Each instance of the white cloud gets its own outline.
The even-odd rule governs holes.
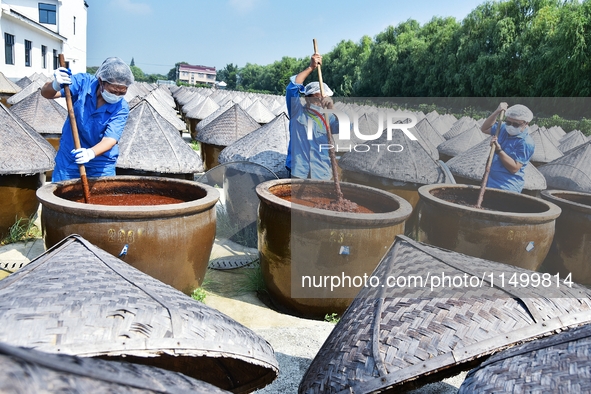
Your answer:
[[[136,15],[146,15],[152,13],[152,9],[150,5],[143,3],[137,2],[133,2],[130,0],[114,0],[109,4],[114,8]]]

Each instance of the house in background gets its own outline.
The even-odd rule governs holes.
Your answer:
[[[215,67],[210,67],[199,65],[179,64],[177,67],[177,79],[188,84],[194,85],[195,84],[205,84],[214,85],[216,80],[216,71]]]
[[[4,50],[4,56],[0,56],[0,71],[7,77],[14,80],[37,73],[45,74],[49,77],[58,66],[58,54],[63,53],[68,66],[74,73],[86,72],[87,12],[88,5],[85,0],[0,0],[0,29]]]

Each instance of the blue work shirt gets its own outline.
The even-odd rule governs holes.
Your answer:
[[[289,118],[290,141],[285,166],[291,171],[291,175],[298,178],[332,179],[332,172],[328,147],[327,131],[323,121],[314,111],[323,115],[323,108],[315,105],[304,106],[299,94],[304,92],[304,85],[295,83],[295,75],[290,78],[290,82],[286,89],[286,101]],[[338,122],[334,114],[329,114],[329,120],[331,131],[338,134]],[[312,140],[308,139],[307,135],[308,119],[312,119]]]
[[[101,141],[103,137],[109,137],[119,141],[127,120],[129,112],[128,103],[123,99],[114,104],[105,103],[97,110],[97,90],[99,86],[98,79],[89,74],[83,73],[71,76],[72,83],[70,87],[72,101],[80,142],[82,148],[91,148]],[[70,152],[75,148],[71,128],[70,118],[68,116],[62,130],[59,149],[55,159],[56,163],[52,178],[54,182],[80,177],[78,166]],[[118,144],[116,144],[110,150],[84,164],[87,176],[94,177],[115,175],[115,166],[119,152]],[[60,93],[65,97],[64,88]]]
[[[524,170],[535,150],[535,144],[529,133],[529,129],[527,128],[517,135],[513,137],[507,133],[505,123],[502,123],[500,132],[498,137],[498,141],[503,151],[517,162],[522,164],[521,168],[514,174],[505,168],[498,155],[494,155],[488,180],[487,187],[501,189],[520,193],[524,185]],[[497,124],[495,123],[491,129],[491,135],[496,135]]]

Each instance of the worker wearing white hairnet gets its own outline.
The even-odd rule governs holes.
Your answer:
[[[330,179],[332,175],[331,165],[328,150],[327,128],[329,124],[333,133],[338,133],[338,121],[332,113],[328,118],[323,112],[323,108],[333,109],[333,103],[330,97],[334,94],[327,85],[323,84],[324,92],[326,97],[321,97],[319,82],[312,82],[304,86],[303,81],[322,63],[322,55],[314,54],[311,58],[309,66],[298,74],[291,77],[286,90],[286,97],[288,112],[290,119],[290,141],[285,165],[291,176],[298,178]],[[300,93],[305,95],[305,104],[300,101]],[[312,128],[310,137],[308,131],[309,124]]]
[[[127,121],[129,110],[128,104],[123,98],[127,91],[128,86],[134,82],[134,78],[129,66],[120,59],[115,57],[110,57],[105,60],[94,75],[83,73],[72,75],[69,69],[60,67],[54,71],[54,79],[43,86],[41,93],[45,98],[52,99],[66,96],[62,87],[69,84],[72,97],[74,111],[81,147],[80,149],[75,149],[69,116],[64,124],[52,180],[54,182],[80,177],[78,165],[84,163],[88,177],[110,176],[115,175],[115,166],[119,152],[117,143],[120,138]]]
[[[483,133],[492,135],[491,146],[495,146],[495,153],[492,163],[487,184],[488,187],[512,191],[520,193],[524,185],[524,170],[535,150],[535,144],[529,133],[528,125],[534,117],[532,111],[524,105],[518,104],[508,107],[507,103],[501,102],[498,107],[485,121],[480,128]],[[498,137],[496,137],[497,125],[495,121],[499,113],[505,110],[505,121],[502,125]]]

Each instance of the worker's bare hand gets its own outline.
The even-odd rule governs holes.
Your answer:
[[[322,64],[322,56],[319,54],[313,54],[311,57],[310,63],[310,67],[313,69]]]
[[[502,149],[498,141],[498,140],[497,136],[493,136],[490,143],[491,148],[493,146],[495,147],[495,151],[498,152]]]
[[[506,111],[508,107],[508,104],[505,102],[501,102],[498,107],[496,111],[495,111],[497,114],[501,112],[502,111]]]
[[[327,96],[327,97],[322,98],[321,105],[324,108],[331,109],[334,107],[334,103],[332,99],[332,98]]]

